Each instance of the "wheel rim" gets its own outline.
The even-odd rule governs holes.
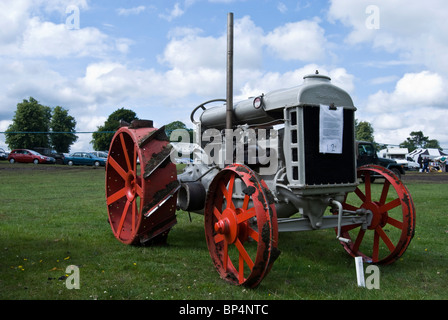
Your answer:
[[[175,214],[176,188],[178,184],[175,165],[165,158],[163,166],[155,159],[162,153],[169,152],[167,139],[162,139],[160,134],[164,129],[145,128],[131,129],[124,127],[118,130],[112,140],[106,165],[106,199],[108,210],[109,222],[115,237],[120,241],[127,244],[136,244],[143,243],[167,232],[176,223]],[[138,159],[141,164],[136,164]]]
[[[243,165],[234,164],[222,170],[214,179],[209,188],[205,209],[205,231],[207,243],[211,257],[218,272],[222,278],[231,283],[251,287],[256,287],[268,273],[279,253],[277,248],[278,238],[278,232],[275,209],[272,199],[267,195],[269,191],[263,181],[258,180],[253,172]],[[240,191],[241,199],[237,201],[231,197]],[[235,190],[241,186],[241,190]]]
[[[364,188],[360,185],[353,194],[348,196],[343,204],[344,209],[351,210],[356,210],[362,208],[372,211],[373,214],[371,223],[366,229],[359,225],[346,226],[341,228],[341,236],[352,241],[349,243],[341,242],[347,252],[353,256],[361,256],[365,262],[380,264],[389,264],[397,260],[406,250],[413,237],[415,228],[415,209],[412,198],[408,190],[402,182],[391,171],[379,166],[370,165],[358,168],[358,178],[364,178]],[[382,175],[385,181],[373,185],[370,178],[373,173]]]

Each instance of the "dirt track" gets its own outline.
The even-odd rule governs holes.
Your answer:
[[[443,183],[448,183],[448,173],[444,172],[441,173],[437,172],[425,173],[415,172],[406,172],[406,174],[402,176],[402,180],[404,183],[409,182],[424,182]]]

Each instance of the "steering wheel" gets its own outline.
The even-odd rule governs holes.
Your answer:
[[[205,111],[206,110],[205,105],[214,102],[226,102],[226,99],[214,99],[205,102],[195,108],[192,112],[190,116],[192,123],[195,123],[194,116],[195,112],[200,108]]]

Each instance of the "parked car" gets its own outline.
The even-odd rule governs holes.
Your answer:
[[[410,157],[407,157],[408,164],[406,168],[408,170],[418,171],[420,169],[420,165],[416,162]]]
[[[105,158],[96,157],[96,156],[90,153],[86,152],[76,152],[64,157],[64,163],[70,165],[92,165],[97,167],[100,166],[105,166],[106,162],[107,159]]]
[[[50,157],[55,158],[57,164],[63,164],[63,160],[64,156],[62,153],[58,153],[56,150],[49,148],[38,147],[34,147],[33,150],[40,153],[41,154]]]
[[[13,149],[8,156],[8,161],[11,163],[19,162],[26,163],[32,163],[36,164],[43,163],[49,163],[54,164],[56,160],[52,157],[48,157],[43,155],[33,150],[25,149]]]
[[[8,156],[8,155],[5,151],[4,149],[0,148],[0,160],[7,160]]]
[[[382,166],[390,170],[401,180],[401,176],[405,174],[405,172],[402,165],[398,164],[395,160],[383,158],[378,157],[377,152],[376,154],[375,148],[372,142],[360,141],[356,141],[357,147],[357,167],[369,164],[373,164],[377,165]],[[378,175],[371,175],[371,183],[377,178],[382,178],[382,175],[376,174]]]
[[[107,158],[108,157],[108,153],[104,151],[91,151],[93,152],[89,152],[97,157],[103,158]]]

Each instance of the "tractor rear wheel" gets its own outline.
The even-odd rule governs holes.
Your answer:
[[[175,164],[170,161],[170,147],[163,127],[159,129],[152,128],[152,121],[136,120],[129,125],[121,128],[115,133],[111,143],[106,166],[106,199],[108,211],[109,222],[115,237],[120,241],[126,244],[142,244],[156,242],[160,239],[165,240],[167,234],[176,221],[176,193],[178,189],[178,184]]]
[[[379,264],[391,264],[403,255],[414,235],[416,214],[412,198],[408,190],[398,177],[391,171],[380,166],[368,165],[358,168],[358,177],[364,181],[364,186],[358,186],[354,193],[347,195],[342,208],[354,211],[360,208],[370,210],[373,214],[371,223],[367,228],[357,225],[346,226],[341,228],[341,237],[351,240],[349,243],[341,242],[346,251],[354,257],[361,256],[365,262]],[[384,177],[384,182],[373,184],[370,178],[373,174],[379,174]]]
[[[221,277],[232,284],[256,287],[268,273],[279,253],[277,248],[278,240],[278,229],[273,199],[264,181],[258,178],[253,171],[243,165],[235,164],[225,168],[216,175],[209,188],[205,205],[205,234],[210,255],[217,270]]]

